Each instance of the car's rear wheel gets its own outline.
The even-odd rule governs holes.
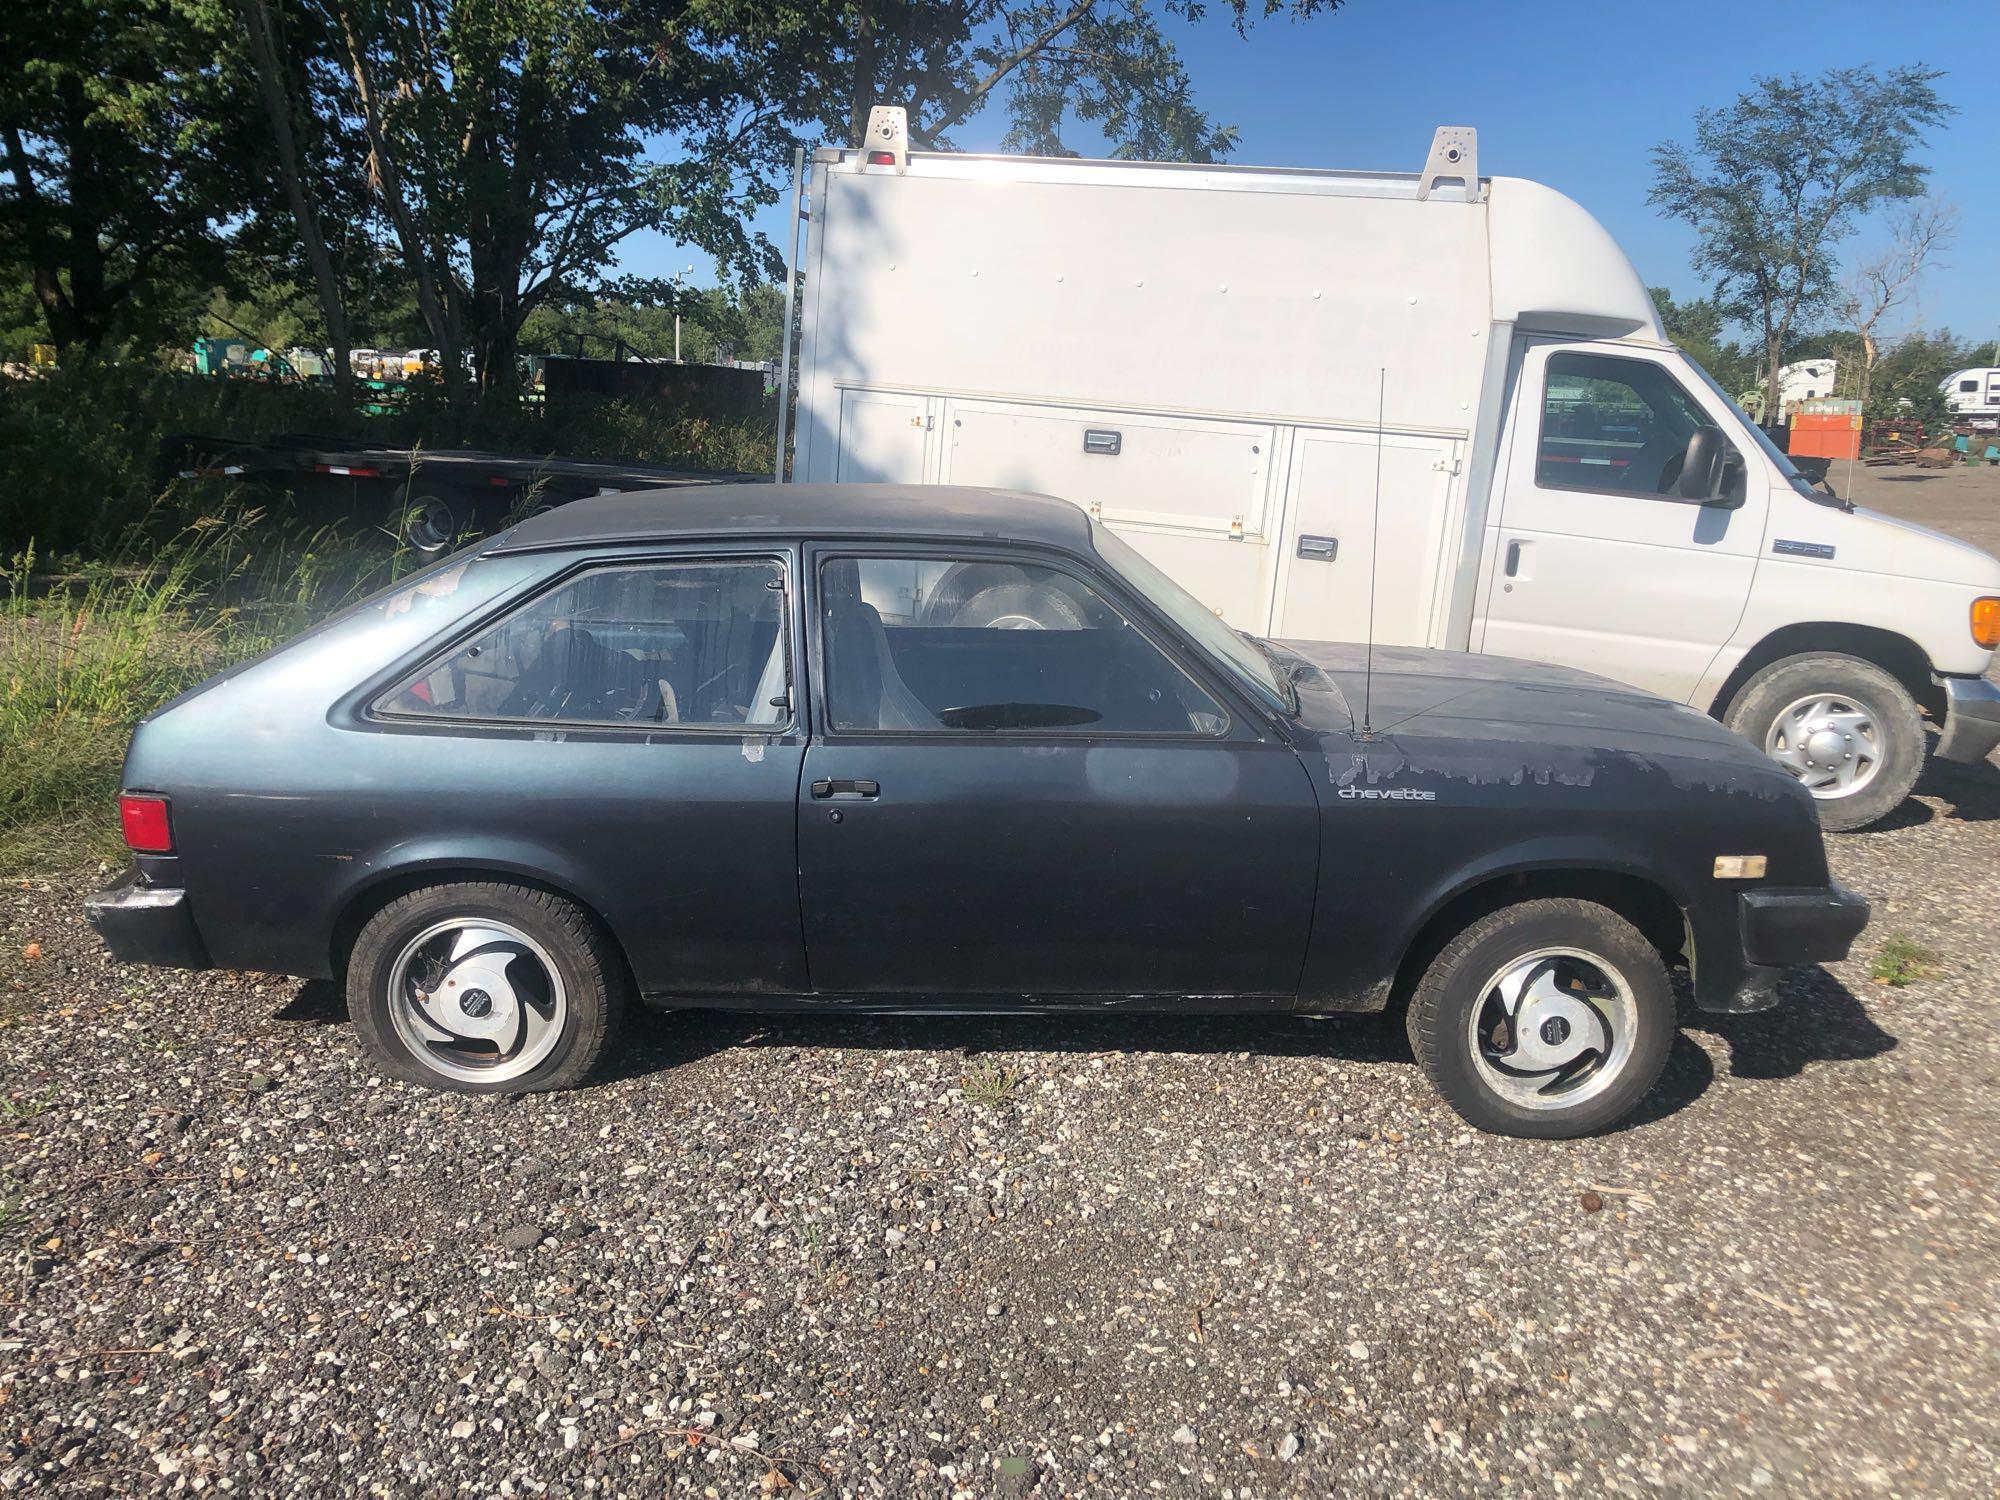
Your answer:
[[[391,901],[360,930],[349,959],[346,984],[350,1012],[363,1043],[388,1072],[405,1080],[443,1089],[508,1093],[569,1087],[583,1080],[608,1050],[622,1007],[622,969],[596,924],[577,905],[545,891],[510,884],[469,882],[430,886]]]
[[[1578,899],[1542,899],[1503,908],[1475,921],[1444,945],[1417,986],[1406,1018],[1412,1049],[1428,1077],[1457,1112],[1478,1129],[1506,1135],[1564,1139],[1596,1133],[1625,1116],[1656,1083],[1678,1026],[1674,997],[1661,956],[1635,927],[1610,909]]]
[[[1859,658],[1832,652],[1786,657],[1763,669],[1737,694],[1724,715],[1727,724],[1790,770],[1813,795],[1823,829],[1848,832],[1878,821],[1906,799],[1922,768],[1925,740],[1920,711],[1907,689],[1885,669]]]

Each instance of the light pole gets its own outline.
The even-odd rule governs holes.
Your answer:
[[[674,290],[674,359],[677,364],[682,363],[681,338],[680,288],[682,277],[694,271],[694,267],[691,263],[675,273],[673,280]]]

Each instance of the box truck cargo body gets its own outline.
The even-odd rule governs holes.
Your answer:
[[[2000,616],[1983,632],[1975,601],[2000,594],[2000,563],[1971,547],[1849,507],[1814,488],[1665,336],[1645,285],[1605,229],[1568,197],[1528,180],[1480,177],[1471,130],[1441,129],[1420,174],[1333,172],[908,153],[896,111],[877,111],[862,149],[816,153],[807,181],[793,477],[808,481],[946,482],[1046,491],[1085,506],[1237,628],[1279,639],[1362,640],[1438,647],[1565,662],[1728,716],[1815,787],[1827,823],[1878,816],[1906,792],[1924,753],[1920,709],[1941,720],[1945,753],[1981,758],[2000,740],[2000,694],[1983,682]],[[1803,655],[1830,661],[1765,693],[1772,671]]]

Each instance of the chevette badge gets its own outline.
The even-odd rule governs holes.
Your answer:
[[[1365,789],[1350,787],[1341,787],[1336,794],[1343,799],[1387,800],[1406,801],[1436,801],[1436,792],[1403,788],[1381,789]]]

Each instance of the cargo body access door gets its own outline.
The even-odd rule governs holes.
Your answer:
[[[1376,571],[1375,638],[1397,644],[1427,644],[1441,625],[1447,540],[1454,535],[1453,481],[1461,444],[1454,438],[1389,432],[1380,438],[1380,545],[1376,545],[1376,433],[946,396],[928,397],[845,391],[838,477],[843,480],[926,480],[1050,493],[1084,506],[1236,628],[1303,640],[1361,640],[1367,633],[1371,568]],[[878,429],[848,421],[850,411],[895,411]],[[869,438],[878,430],[889,435],[897,461],[886,462]],[[928,409],[934,426],[928,433],[920,424]]]

